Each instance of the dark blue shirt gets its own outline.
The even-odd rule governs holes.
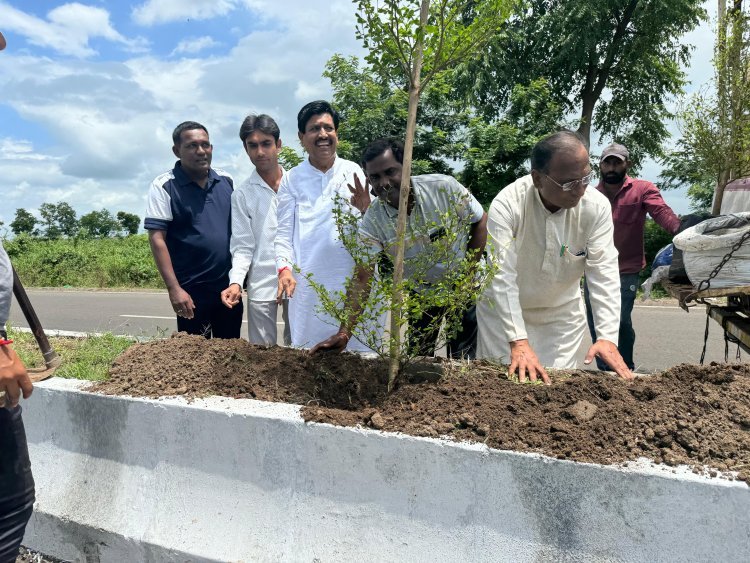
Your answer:
[[[233,191],[233,180],[229,175],[219,169],[210,169],[205,189],[201,187],[186,176],[178,160],[173,170],[157,177],[151,185],[144,227],[148,230],[166,230],[166,241],[176,278],[183,288],[222,290],[228,286],[228,274],[231,267],[231,257],[229,249],[231,230],[231,195]]]

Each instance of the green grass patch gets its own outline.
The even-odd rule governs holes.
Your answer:
[[[97,381],[106,379],[109,368],[116,357],[135,342],[132,338],[105,334],[100,336],[74,337],[50,337],[49,341],[61,360],[61,365],[55,370],[55,377],[70,378]],[[9,329],[8,333],[9,337],[14,340],[14,348],[24,363],[28,368],[44,368],[43,357],[32,334],[27,332]]]
[[[25,236],[18,236],[3,243],[23,284],[28,287],[142,288],[164,288],[163,284],[156,267],[151,253],[147,234],[99,239],[76,238],[49,240]]]

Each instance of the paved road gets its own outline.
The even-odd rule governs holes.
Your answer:
[[[176,329],[176,322],[165,292],[123,292],[48,290],[29,290],[29,296],[44,327],[48,329],[88,332],[107,332],[147,337],[168,335]],[[698,363],[702,349],[706,315],[702,307],[694,307],[689,314],[678,308],[675,301],[656,306],[636,306],[633,317],[637,333],[635,361],[641,371],[661,370],[684,362]],[[711,320],[707,361],[724,361],[724,344],[720,327]],[[15,302],[11,311],[12,326],[28,326]],[[585,354],[586,342],[580,353],[581,365]],[[735,346],[730,346],[730,359],[734,358]],[[247,335],[245,322],[242,335]]]

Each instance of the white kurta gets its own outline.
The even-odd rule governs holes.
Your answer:
[[[331,169],[324,173],[314,167],[306,160],[288,172],[283,178],[278,191],[277,206],[276,264],[278,268],[297,266],[302,273],[294,273],[297,284],[293,297],[289,301],[289,315],[292,337],[292,346],[308,348],[329,337],[339,329],[339,323],[319,310],[319,299],[312,287],[308,284],[305,275],[312,274],[313,280],[325,286],[329,292],[345,291],[345,282],[352,274],[355,263],[339,238],[333,211],[337,194],[343,198],[351,213],[359,215],[359,211],[348,203],[351,197],[347,184],[354,184],[354,173],[364,182],[365,176],[358,164],[337,157]],[[370,351],[368,347],[353,338],[348,345],[347,350]]]
[[[249,272],[247,288],[248,300],[266,302],[276,300],[278,281],[275,257],[275,242],[277,224],[276,201],[277,194],[262,178],[257,170],[232,193],[232,231],[230,245],[230,251],[232,255],[232,268],[229,273],[229,284],[235,283],[241,286]]]
[[[554,213],[546,210],[529,174],[500,191],[492,203],[488,216],[488,246],[499,269],[477,305],[479,331],[477,357],[510,360],[509,342],[527,338],[543,366],[559,368],[575,368],[577,352],[586,331],[585,311],[580,289],[580,278],[585,274],[589,288],[596,330],[599,337],[617,344],[620,312],[620,294],[617,252],[614,246],[611,209],[606,197],[594,189],[587,189],[582,199],[574,209],[561,209]]]

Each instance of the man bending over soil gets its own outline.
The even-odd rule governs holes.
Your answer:
[[[596,357],[601,358],[626,380],[634,377],[617,350],[620,310],[620,281],[610,205],[606,198],[595,189],[587,189],[594,178],[586,144],[580,135],[571,131],[559,131],[544,138],[532,148],[530,173],[501,190],[491,204],[488,223],[493,259],[498,268],[477,307],[479,328],[478,357],[509,360],[509,374],[518,373],[519,381],[542,379],[549,384],[545,367],[568,369],[576,367],[576,353],[583,340],[587,324],[579,281],[586,274],[597,337],[584,362],[589,363]]]
[[[456,271],[466,256],[478,261],[481,257],[486,241],[487,216],[480,204],[454,177],[440,174],[411,176],[411,188],[409,192],[405,255],[404,278],[410,281],[409,299],[418,300],[430,287],[443,282],[451,271]],[[366,177],[378,199],[367,209],[359,230],[359,241],[371,260],[370,265],[357,265],[347,296],[347,309],[352,311],[348,321],[341,325],[338,332],[315,346],[312,353],[323,350],[341,351],[346,348],[356,321],[370,293],[370,285],[378,256],[395,257],[397,240],[396,231],[402,175],[403,147],[399,140],[381,139],[370,144],[363,154],[363,161]],[[434,306],[410,315],[407,345],[414,355],[433,355],[442,320],[448,311],[446,307]],[[456,358],[475,358],[477,337],[476,305],[472,303],[463,312],[460,329],[447,343],[449,357]],[[446,217],[457,215],[458,225],[446,224]],[[367,190],[357,178],[355,187],[362,192]]]

